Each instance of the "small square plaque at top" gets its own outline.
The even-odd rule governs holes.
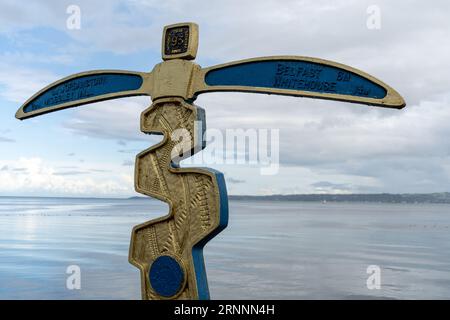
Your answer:
[[[184,59],[191,60],[195,59],[197,53],[198,43],[198,28],[197,24],[193,23],[178,23],[180,24],[169,25],[164,28],[162,43],[162,60],[179,59]]]

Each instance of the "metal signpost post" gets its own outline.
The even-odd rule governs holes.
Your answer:
[[[46,87],[25,102],[15,115],[19,119],[25,119],[59,110],[99,101],[123,97],[143,95],[151,96],[153,104],[141,114],[141,130],[146,134],[164,134],[163,141],[137,155],[135,170],[135,188],[137,192],[160,199],[170,205],[169,215],[136,226],[132,232],[128,261],[140,269],[142,299],[209,299],[209,293],[203,257],[203,246],[228,225],[228,202],[225,182],[222,174],[212,169],[180,168],[178,164],[181,159],[191,156],[205,147],[203,133],[206,127],[204,110],[192,103],[200,93],[223,91],[233,91],[274,94],[344,101],[382,107],[401,109],[406,104],[397,92],[386,84],[363,72],[341,64],[319,59],[295,56],[282,56],[255,58],[228,63],[207,68],[202,68],[192,61],[196,56],[198,44],[198,26],[193,23],[182,23],[164,27],[162,43],[162,61],[149,73],[114,70],[90,71],[69,76]],[[180,129],[188,133],[189,139],[183,139],[181,143],[174,132]]]

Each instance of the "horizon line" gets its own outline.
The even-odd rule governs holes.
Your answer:
[[[422,195],[445,194],[450,194],[450,191],[444,191],[440,192],[416,193],[391,193],[387,192],[371,193],[303,193],[281,194],[258,195],[240,194],[236,194],[228,195],[228,197],[277,197],[300,196],[362,196],[385,195]],[[44,196],[22,195],[0,195],[0,198],[34,198],[63,199],[83,199],[116,200],[128,200],[137,198],[148,199],[158,199],[148,196],[143,196],[139,195],[123,197],[100,197],[68,196]]]

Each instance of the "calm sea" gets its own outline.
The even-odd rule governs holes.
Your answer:
[[[229,227],[207,245],[205,254],[211,297],[217,299],[450,299],[450,205],[416,204],[328,203],[242,201],[231,201]],[[127,262],[130,233],[132,226],[165,214],[168,207],[163,203],[148,199],[114,200],[106,199],[0,198],[0,299],[140,299],[139,271]],[[68,290],[66,286],[68,265],[78,265],[81,270],[81,290]],[[379,266],[380,289],[367,288],[367,268],[371,265]]]

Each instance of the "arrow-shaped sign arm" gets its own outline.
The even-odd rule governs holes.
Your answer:
[[[315,58],[292,56],[273,56],[248,59],[228,63],[206,68],[200,70],[193,85],[194,96],[205,92],[234,91],[273,94],[306,97],[342,101],[399,109],[405,107],[405,101],[393,88],[366,73],[351,67],[334,62]]]
[[[143,95],[149,95],[148,80],[152,75],[147,73],[117,70],[97,70],[72,75],[57,81],[51,84],[38,92],[22,105],[16,114],[16,118],[22,120],[55,111],[100,101],[124,97]]]

